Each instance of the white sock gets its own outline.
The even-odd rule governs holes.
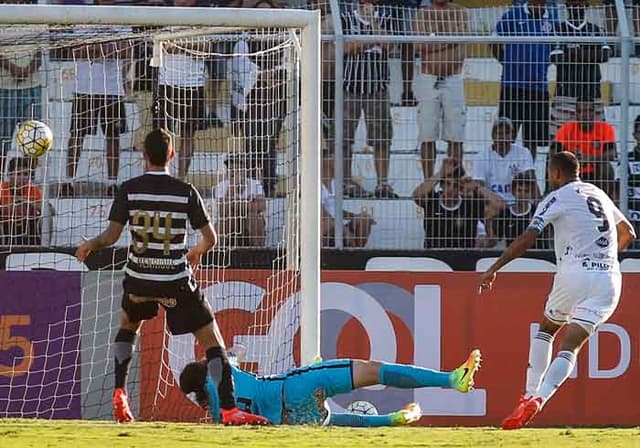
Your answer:
[[[552,359],[552,349],[554,336],[544,332],[538,331],[530,343],[529,362],[526,374],[525,394],[525,398],[527,398],[538,395],[538,391],[543,377],[548,369]]]
[[[571,351],[560,351],[551,364],[545,376],[541,386],[539,395],[545,402],[550,398],[569,376],[573,369],[576,361],[576,354]]]

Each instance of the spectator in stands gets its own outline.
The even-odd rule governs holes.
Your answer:
[[[236,133],[244,135],[245,151],[250,157],[257,178],[261,178],[266,196],[273,197],[277,195],[277,176],[276,172],[277,146],[285,115],[287,103],[287,76],[284,66],[284,52],[274,50],[280,42],[274,38],[264,38],[258,41],[243,39],[236,43],[233,51],[234,55],[231,61],[231,117],[234,123]],[[279,8],[281,4],[274,0],[247,0],[242,7],[261,8]]]
[[[401,69],[402,73],[402,90],[401,105],[407,107],[412,107],[416,105],[416,100],[413,93],[412,84],[414,76],[415,54],[414,44],[405,42],[392,46],[394,48],[390,52],[390,56],[400,58]],[[421,2],[420,0],[379,0],[379,5],[384,8],[391,16],[395,23],[392,28],[394,33],[399,36],[410,34],[413,27],[412,23],[418,8]]]
[[[425,178],[432,177],[436,155],[436,141],[441,138],[448,142],[448,156],[458,160],[462,160],[465,131],[465,103],[462,71],[465,55],[465,45],[461,43],[430,43],[416,46],[421,58],[421,71],[415,75],[413,90],[418,103],[418,116],[419,138],[421,149],[422,165]],[[466,8],[454,4],[447,0],[434,0],[430,6],[418,10],[414,23],[414,32],[423,35],[460,35],[468,32],[468,15]]]
[[[323,155],[322,180],[321,190],[322,216],[321,232],[322,234],[322,246],[326,247],[330,247],[334,246],[335,231],[335,219],[336,215],[335,200],[334,157],[331,150],[324,150]],[[343,237],[344,247],[357,247],[362,248],[366,246],[371,230],[372,226],[377,224],[364,208],[360,213],[353,213],[343,210]]]
[[[325,41],[323,40],[321,44],[321,69],[322,91],[322,112],[323,116],[322,121],[323,137],[327,139],[327,143],[332,149],[335,145],[333,124],[335,117],[335,46],[333,41]],[[329,35],[335,34],[334,25],[330,5],[323,0],[316,0],[312,7],[320,10],[321,14],[321,33]]]
[[[424,210],[425,249],[456,248],[475,248],[478,228],[478,221],[494,215],[486,215],[485,202],[490,206],[486,208],[494,213],[504,207],[502,199],[481,184],[465,176],[464,170],[458,160],[448,158],[443,161],[440,171],[426,180],[413,191],[414,202]],[[435,187],[439,183],[442,191],[436,192]]]
[[[107,180],[107,193],[112,196],[115,192],[119,168],[120,146],[119,137],[126,129],[126,113],[124,103],[126,74],[129,68],[128,64],[130,47],[125,40],[79,46],[72,51],[76,64],[76,76],[67,159],[67,175],[72,182],[75,176],[85,136],[96,133],[98,121],[106,140]],[[79,34],[91,33],[95,35],[101,32],[113,33],[115,28],[77,28],[75,32]],[[67,185],[61,195],[73,195],[73,185]],[[99,0],[98,4],[110,4],[105,0]],[[131,31],[125,27],[122,31]]]
[[[41,119],[41,102],[42,74],[40,70],[42,59],[42,52],[17,45],[11,45],[11,51],[0,56],[0,177],[4,176],[5,171],[6,155],[11,146],[13,134],[17,125],[24,121],[32,118]]]
[[[535,179],[535,169],[531,153],[525,148],[515,143],[515,129],[511,120],[505,117],[500,117],[494,124],[492,130],[492,145],[485,150],[478,153],[473,166],[473,178],[501,196],[509,205],[515,201],[511,191],[512,179],[520,173],[526,173],[528,177]],[[534,196],[530,199],[535,200],[540,199],[540,193],[537,185],[533,190]]]
[[[185,179],[188,173],[193,153],[195,132],[206,127],[205,95],[204,91],[207,77],[204,57],[197,54],[207,52],[210,46],[210,42],[202,40],[189,43],[181,42],[179,46],[169,44],[165,45],[166,52],[163,63],[159,70],[155,114],[155,126],[161,128],[167,128],[179,137],[180,143],[178,166],[178,178]],[[175,0],[175,7],[193,7],[198,6],[198,0]]]
[[[628,201],[629,217],[636,230],[637,234],[640,229],[640,114],[634,119],[634,129],[633,134],[635,141],[635,145],[633,149],[629,154],[628,189],[629,203]],[[639,243],[635,243],[634,247],[638,248]]]
[[[613,168],[610,162],[615,161],[617,155],[615,130],[613,126],[603,121],[597,121],[595,117],[595,109],[592,101],[579,101],[576,108],[576,121],[568,122],[560,128],[551,147],[551,153],[562,151],[569,151],[574,153],[581,162],[580,175],[582,180],[594,184],[606,192],[612,199],[617,200],[617,191]]]
[[[493,221],[493,234],[496,241],[505,240],[507,246],[510,244],[527,229],[535,212],[537,203],[535,199],[535,190],[537,186],[535,179],[531,178],[528,173],[523,172],[513,177],[511,191],[514,197],[514,203],[507,205],[497,217]],[[540,249],[545,249],[549,247],[549,237],[547,228],[546,234],[536,241],[535,248]]]
[[[595,104],[597,120],[601,122],[604,118],[604,110],[600,85],[601,79],[601,73],[600,64],[606,62],[609,58],[611,49],[607,43],[565,43],[557,45],[551,53],[551,62],[557,66],[555,95],[551,110],[550,134],[552,141],[561,125],[574,120],[577,101],[591,101]],[[584,37],[604,36],[602,30],[596,25],[587,21],[585,15],[587,4],[587,0],[567,0],[568,19],[564,22],[557,25],[555,34],[559,36]]]
[[[218,229],[221,239],[221,244],[227,247],[249,246],[260,247],[265,246],[265,219],[266,203],[262,184],[257,180],[248,176],[251,171],[246,154],[233,153],[228,155],[225,161],[226,171],[226,176],[216,188],[216,197],[218,205]]]
[[[32,159],[24,158],[14,158],[9,161],[7,181],[0,182],[0,215],[2,235],[2,245],[39,245],[41,240],[40,225],[42,194],[40,188],[33,183],[34,163]]]
[[[389,149],[392,133],[390,106],[387,89],[389,81],[389,71],[387,57],[387,45],[378,43],[347,42],[344,46],[344,164],[345,194],[349,196],[357,196],[364,193],[364,189],[351,178],[351,147],[354,141],[355,132],[363,110],[367,127],[367,136],[375,151],[375,160],[378,182],[375,192],[376,196],[382,198],[397,198],[387,181],[389,162]],[[359,0],[353,9],[346,10],[341,14],[343,33],[351,35],[376,35],[393,33],[395,22],[392,16],[376,5],[376,0]]]
[[[511,43],[503,45],[492,45],[493,54],[503,66],[500,95],[499,116],[510,118],[514,123],[516,136],[522,126],[524,146],[528,148],[535,159],[538,146],[548,146],[549,100],[547,74],[551,46],[546,43]],[[555,23],[545,5],[545,0],[530,0],[520,5],[514,6],[508,10],[497,24],[496,31],[499,36],[543,36],[552,34]]]
[[[605,5],[606,17],[606,30],[608,35],[616,35],[616,33],[618,22],[618,17],[615,5],[615,0],[603,0],[603,5]],[[630,26],[632,32],[637,36],[640,31],[640,0],[624,0],[625,7],[632,10],[632,26]],[[636,54],[638,54],[638,46],[636,46]]]
[[[144,141],[149,132],[154,129],[155,99],[158,86],[158,67],[150,66],[150,61],[153,55],[154,40],[147,37],[149,32],[162,28],[158,26],[132,26],[132,32],[139,33],[139,37],[130,39],[132,49],[131,51],[132,79],[128,79],[125,90],[128,95],[127,100],[135,103],[135,120],[137,127],[134,132],[133,149],[142,152],[144,147]],[[116,0],[116,5],[131,6],[173,6],[173,0]]]

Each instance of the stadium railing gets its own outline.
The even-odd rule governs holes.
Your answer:
[[[463,9],[438,15],[423,8],[380,6],[373,22],[391,18],[379,30],[362,28],[349,22],[352,11],[357,10],[360,17],[367,13],[355,2],[330,1],[332,35],[325,30],[323,50],[330,48],[335,55],[323,53],[324,64],[333,63],[333,117],[329,118],[325,156],[334,157],[335,222],[350,222],[353,213],[369,212],[375,221],[365,247],[369,249],[395,249],[502,247],[506,239],[500,222],[529,208],[522,204],[511,207],[516,200],[510,192],[511,182],[501,176],[495,158],[488,160],[488,152],[492,146],[492,128],[499,116],[533,112],[531,97],[502,98],[501,80],[504,67],[495,57],[491,47],[508,45],[512,53],[521,50],[536,51],[583,47],[610,48],[607,59],[597,64],[601,77],[595,99],[586,76],[576,78],[571,87],[566,81],[557,96],[559,66],[548,61],[543,73],[547,78],[539,108],[551,116],[548,122],[535,111],[531,123],[534,132],[540,135],[533,164],[539,195],[533,190],[519,196],[534,206],[549,188],[546,183],[546,163],[549,152],[558,148],[575,150],[574,145],[555,146],[553,136],[561,124],[577,119],[565,109],[575,109],[578,98],[564,98],[568,91],[593,101],[597,119],[609,123],[615,132],[615,155],[610,161],[599,164],[597,172],[589,177],[609,193],[635,221],[638,215],[625,199],[633,190],[629,186],[627,166],[633,140],[633,121],[638,112],[635,90],[637,60],[633,53],[629,21],[631,10],[625,16],[623,3],[618,1],[619,23],[616,34],[609,34],[605,7],[588,6],[584,20],[597,27],[591,36],[561,36],[558,30],[541,30],[534,36],[518,31],[508,32],[509,21],[503,22],[500,34],[495,27],[512,7],[507,6]],[[461,245],[455,223],[448,223],[435,205],[424,210],[413,201],[413,192],[426,178],[422,164],[432,174],[440,171],[444,159],[452,155],[445,133],[462,136],[462,167],[472,178],[480,178],[483,166],[488,187],[502,197],[504,206],[494,210],[488,200],[484,211],[487,219],[465,227]],[[353,139],[348,139],[351,126],[348,119],[354,115],[348,106],[353,87],[349,85],[354,59],[350,54],[353,46],[361,46],[371,54],[380,49],[389,69],[386,100],[390,103],[392,127],[391,138],[382,141],[386,133],[374,127],[384,125],[384,112],[363,110],[381,99],[372,95],[362,100],[363,109]],[[446,80],[447,76],[421,76],[421,56],[438,45],[449,48],[441,58],[431,56],[429,71],[455,66],[457,55],[453,49],[458,45],[465,56],[458,79]],[[464,128],[433,116],[433,112],[456,115],[456,89],[464,89]],[[442,122],[435,143],[435,159],[426,164],[421,155],[421,140],[434,131],[433,120]],[[335,226],[335,236],[328,241],[336,248],[354,247],[349,241],[355,231],[348,226]],[[529,54],[520,54],[520,60],[510,67],[529,72],[533,79],[538,75]],[[566,5],[549,7],[549,14],[560,24],[568,19]],[[386,180],[398,198],[392,201],[375,191],[377,184]],[[379,146],[388,147],[388,173],[385,180],[376,159],[385,156]],[[520,128],[515,140],[515,145],[531,147],[531,142]],[[586,64],[572,60],[564,64],[566,69],[577,72],[585,70]],[[513,176],[525,169],[529,162],[520,161],[508,167]],[[449,241],[434,245],[433,238],[443,234]],[[466,28],[457,23],[462,15],[468,17]],[[450,95],[439,102],[433,100],[433,95]],[[424,212],[435,214],[423,225]],[[340,163],[351,153],[351,162]],[[501,210],[514,209],[512,215]]]
[[[327,200],[333,202],[334,216],[327,216],[323,247],[341,249],[418,250],[434,246],[456,250],[462,246],[500,248],[504,241],[498,219],[481,220],[477,227],[467,223],[462,230],[439,214],[424,224],[424,212],[433,213],[433,207],[423,210],[413,199],[414,190],[425,180],[423,164],[434,174],[440,170],[449,150],[443,131],[462,135],[462,167],[473,178],[492,144],[492,127],[500,112],[502,65],[493,57],[492,45],[514,44],[555,46],[568,43],[601,46],[606,44],[612,49],[607,62],[601,63],[601,99],[595,107],[615,130],[616,155],[606,176],[594,179],[609,190],[634,222],[640,222],[640,207],[634,197],[638,175],[634,175],[633,121],[640,112],[639,61],[634,55],[639,38],[632,38],[633,14],[620,2],[616,34],[609,34],[605,7],[591,6],[586,10],[586,20],[606,32],[593,37],[517,36],[496,35],[496,25],[510,6],[466,8],[467,29],[452,31],[462,12],[429,18],[423,9],[389,6],[379,7],[381,16],[388,17],[381,29],[358,31],[359,22],[348,18],[357,2],[320,1],[295,2],[298,7],[321,9],[323,16],[323,65],[324,158],[333,157],[334,181]],[[48,168],[48,178],[57,175],[60,182],[49,182],[45,195],[55,213],[46,213],[49,231],[43,241],[49,246],[72,246],[82,237],[96,232],[111,203],[103,186],[106,169],[103,137],[99,133],[87,137],[78,170],[82,182],[76,182],[73,196],[62,194],[61,185],[67,182],[62,162]],[[219,47],[213,52],[218,56],[207,65],[209,76],[204,100],[208,112],[204,129],[196,131],[193,156],[187,178],[199,187],[216,218],[216,191],[227,172],[225,166],[226,154],[235,148],[243,137],[231,125],[230,65],[232,48]],[[432,117],[425,119],[415,95],[413,78],[421,72],[421,62],[415,52],[428,45],[462,46],[465,54],[461,72],[464,96],[464,127],[441,120],[433,161],[422,163],[420,137],[433,132]],[[355,112],[345,107],[350,73],[349,46],[364,45],[374,49],[379,43],[389,72],[385,95],[363,97],[361,105],[369,106],[388,101],[392,131],[385,130],[384,105],[359,118],[352,140],[345,142],[345,112]],[[136,86],[125,100],[127,131],[121,135],[120,182],[143,171],[139,150],[144,133],[152,124],[153,95],[148,86]],[[286,175],[286,140],[291,123],[285,123],[279,136],[276,155],[276,191],[266,199],[264,235],[254,235],[264,243],[239,242],[239,246],[274,248],[284,226],[281,195]],[[71,60],[54,54],[47,62],[59,64],[54,76],[47,76],[46,87],[58,100],[48,105],[48,112],[60,137],[62,150],[66,145],[68,125],[61,117],[69,115],[74,84]],[[552,141],[544,138],[533,163],[538,189],[543,196],[547,189],[545,173],[546,161]],[[555,64],[548,64],[548,110],[553,119],[558,70]],[[415,86],[422,97],[443,89],[429,89],[424,76]],[[566,6],[560,4],[548,10],[561,21],[567,18]],[[435,226],[446,236],[440,245],[433,244]],[[375,189],[384,180],[396,196]],[[485,207],[484,213],[497,218],[501,208]],[[444,100],[444,112],[455,112],[454,101]],[[448,62],[446,57],[432,58],[435,67]],[[518,145],[526,144],[522,130],[515,140]],[[507,204],[513,200],[508,192],[499,191]],[[136,58],[148,57],[142,45]],[[547,128],[544,122],[533,120],[537,128]],[[152,74],[146,73],[137,80],[148,81]],[[374,221],[364,222],[363,215],[370,215]],[[503,190],[510,188],[509,182],[502,182]],[[387,165],[387,176],[378,171]],[[455,95],[455,85],[447,91]],[[560,103],[560,112],[568,104]]]

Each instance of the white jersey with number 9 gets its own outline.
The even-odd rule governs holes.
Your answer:
[[[575,181],[567,184],[550,193],[539,205],[528,228],[540,232],[549,224],[553,225],[554,231],[555,251],[558,269],[558,273],[565,272],[619,272],[616,224],[626,219],[605,192],[590,183]]]

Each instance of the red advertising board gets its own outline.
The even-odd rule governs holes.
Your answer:
[[[427,367],[445,370],[454,369],[476,346],[482,350],[484,361],[476,380],[477,391],[466,395],[441,389],[412,391],[385,390],[359,391],[347,397],[334,397],[333,406],[344,407],[352,399],[365,399],[375,404],[382,413],[395,409],[410,401],[419,401],[426,414],[420,423],[436,425],[496,425],[511,411],[522,391],[527,362],[529,341],[541,316],[545,300],[552,283],[552,274],[510,273],[500,274],[494,290],[481,296],[477,295],[478,274],[472,273],[400,273],[340,271],[325,271],[322,277],[322,353],[325,360],[336,357],[375,358],[390,362],[413,363]],[[640,275],[624,274],[622,299],[616,312],[582,350],[573,378],[568,380],[535,421],[535,425],[640,425],[640,409],[637,405],[635,389],[640,380],[640,366],[638,361],[640,306],[635,300],[635,293],[640,287]],[[142,339],[143,349],[141,411],[143,419],[190,420],[202,417],[202,413],[178,391],[169,353],[167,336],[162,336],[160,320],[146,324]],[[233,345],[234,336],[242,336],[254,316],[246,310],[228,309],[218,311],[217,316],[228,344]],[[227,271],[225,282],[244,281],[265,288],[269,271]],[[265,296],[272,310],[287,301],[288,297]],[[254,313],[266,311],[258,306]]]

